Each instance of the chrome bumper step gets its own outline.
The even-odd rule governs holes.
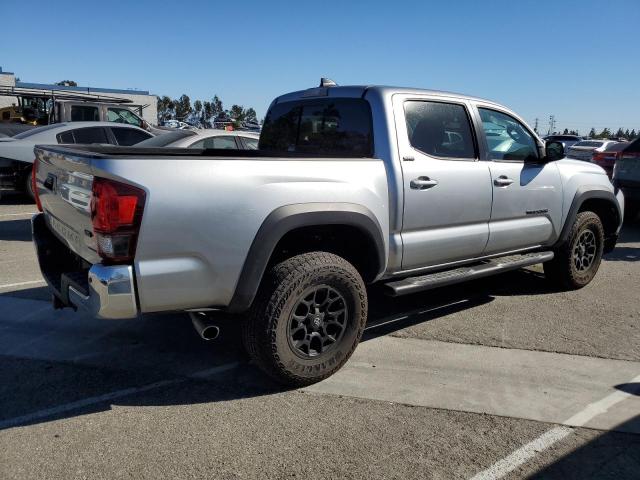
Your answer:
[[[555,254],[551,251],[538,252],[498,257],[476,264],[414,277],[409,277],[386,283],[387,293],[392,296],[399,296],[480,278],[552,260]]]

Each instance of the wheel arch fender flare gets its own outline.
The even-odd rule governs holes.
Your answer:
[[[617,221],[619,226],[622,221],[622,213],[618,202],[614,193],[604,187],[600,186],[583,185],[577,189],[573,199],[559,237],[554,246],[558,246],[564,243],[568,238],[573,224],[582,206],[586,201],[595,199],[604,200],[611,204],[616,210],[618,217]]]
[[[382,275],[386,267],[387,256],[383,233],[379,223],[374,214],[367,208],[359,204],[347,203],[305,203],[287,205],[275,209],[265,218],[256,234],[246,257],[233,295],[227,310],[231,313],[239,313],[245,311],[251,306],[269,262],[278,243],[287,233],[302,227],[329,225],[351,226],[357,228],[369,237],[375,248],[378,271],[376,278]]]

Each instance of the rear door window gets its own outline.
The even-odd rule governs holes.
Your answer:
[[[210,137],[196,142],[189,146],[189,148],[200,149],[238,149],[238,147],[234,136],[216,136],[214,137]]]
[[[302,153],[312,155],[339,155],[349,157],[367,157],[373,155],[373,142],[371,112],[368,102],[362,99],[348,98],[338,98],[334,99],[318,99],[289,102],[274,105],[267,113],[259,141],[259,149],[273,152],[290,153]]]
[[[74,143],[81,144],[110,144],[110,142],[105,129],[101,127],[87,127],[68,131],[72,132],[74,139]]]
[[[454,104],[430,101],[412,101],[405,102],[405,116],[410,143],[412,147],[428,155],[442,158],[473,159],[477,158],[474,139],[468,114],[464,106],[458,104]]]
[[[71,121],[99,121],[99,115],[98,108],[94,106],[78,105],[71,105]]]
[[[151,137],[152,135],[146,132],[142,131],[132,128],[116,127],[112,127],[111,129],[116,139],[118,145],[125,146],[129,146],[134,145],[147,139]]]

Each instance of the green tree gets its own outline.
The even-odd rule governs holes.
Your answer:
[[[65,80],[57,82],[56,81],[55,85],[64,86],[76,87],[78,86],[76,82],[72,80]]]
[[[625,136],[625,134],[622,128],[619,128],[615,135],[616,138],[624,138]]]
[[[157,113],[159,122],[163,122],[167,120],[172,118],[174,111],[174,102],[169,96],[158,97],[157,104]]]
[[[569,131],[566,127],[563,132],[563,135],[568,135],[569,133]]]
[[[632,129],[631,133],[630,134],[630,139],[635,139],[636,135],[637,135],[635,129]]]
[[[605,139],[611,137],[611,131],[607,128],[606,127],[598,134],[598,138]]]
[[[214,115],[218,115],[224,111],[223,104],[219,97],[215,94],[212,100],[212,110]]]
[[[211,120],[213,116],[213,108],[212,103],[208,101],[204,101],[203,104],[203,112],[204,120],[203,124],[207,128],[211,126]]]
[[[192,109],[190,99],[188,95],[184,94],[175,102],[175,112],[176,118],[183,121],[192,113]]]
[[[236,127],[239,127],[245,119],[245,111],[243,107],[234,103],[229,111],[229,115],[232,119]]]
[[[257,115],[254,109],[250,107],[251,108],[246,109],[245,114],[245,121],[257,122]]]
[[[589,132],[588,136],[591,138],[595,138],[596,137],[596,133],[595,128],[592,127],[590,131]]]

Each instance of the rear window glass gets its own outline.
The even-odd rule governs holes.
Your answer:
[[[134,145],[151,137],[151,135],[146,132],[131,128],[112,127],[111,129],[116,139],[118,145],[125,146],[130,146]]]
[[[79,106],[75,105],[71,107],[71,121],[99,121],[99,115],[97,107],[87,106]]]
[[[167,133],[162,133],[154,137],[148,139],[135,146],[140,147],[144,147],[148,148],[155,147],[163,147],[168,146],[173,143],[184,138],[197,135],[194,131],[190,130],[174,130]]]
[[[310,100],[277,104],[270,109],[265,119],[259,142],[259,149],[275,152],[289,153],[302,153],[316,155],[341,155],[349,157],[365,157],[373,155],[373,143],[371,112],[368,102],[362,99],[342,98],[332,99]]]
[[[601,147],[604,143],[605,142],[593,141],[583,141],[575,144],[573,145],[576,147],[593,147],[597,148]]]
[[[66,131],[68,132],[64,132],[57,135],[57,139],[58,143],[63,144],[71,144],[75,143],[75,140],[72,131]]]
[[[624,150],[626,152],[630,152],[639,153],[640,151],[640,137],[639,137],[629,144]]]

